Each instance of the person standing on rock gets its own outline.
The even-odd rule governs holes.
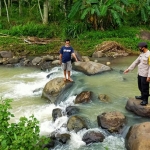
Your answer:
[[[64,72],[64,81],[68,80],[72,82],[73,81],[70,76],[70,73],[72,69],[71,58],[72,55],[74,57],[76,61],[78,61],[76,56],[74,52],[74,50],[70,45],[70,41],[68,38],[65,42],[65,45],[61,47],[60,52],[59,59],[60,57],[60,63]],[[68,79],[67,77],[68,75]]]
[[[128,67],[129,68],[125,70],[124,73],[127,73],[132,70],[137,66],[138,66],[138,87],[141,93],[141,95],[139,96],[135,96],[136,99],[140,99],[143,101],[140,104],[144,106],[146,106],[148,104],[149,90],[150,74],[150,51],[148,49],[147,43],[143,42],[142,42],[138,44],[139,49],[141,53],[137,59]]]

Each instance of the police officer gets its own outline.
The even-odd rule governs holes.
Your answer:
[[[125,70],[124,73],[127,73],[132,70],[137,66],[138,66],[138,87],[141,93],[141,95],[139,96],[135,96],[136,99],[140,99],[143,101],[140,104],[144,106],[146,106],[148,103],[149,90],[150,74],[150,52],[147,47],[148,47],[147,44],[148,43],[142,42],[138,44],[139,49],[141,53],[137,59],[128,67],[129,68]]]

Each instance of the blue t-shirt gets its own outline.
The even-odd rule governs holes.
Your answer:
[[[74,51],[72,47],[67,47],[63,46],[62,48],[61,46],[60,53],[61,55],[62,53],[62,62],[65,63],[69,61],[71,61],[71,54],[75,52]]]

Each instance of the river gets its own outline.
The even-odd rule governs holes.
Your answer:
[[[79,114],[89,119],[89,123],[91,128],[89,130],[93,130],[100,131],[105,135],[105,140],[101,143],[95,143],[87,146],[82,140],[82,136],[87,130],[88,129],[84,129],[77,133],[73,132],[75,131],[70,132],[71,138],[69,142],[65,145],[59,145],[54,148],[56,150],[71,150],[75,149],[80,150],[125,150],[125,145],[124,138],[127,131],[129,127],[137,123],[148,121],[148,119],[136,115],[128,111],[124,108],[129,97],[133,97],[140,94],[137,87],[137,69],[127,74],[123,74],[122,71],[126,69],[136,58],[136,56],[129,56],[127,57],[119,58],[110,60],[113,71],[100,74],[92,76],[88,76],[80,72],[72,71],[72,77],[75,82],[72,89],[69,92],[68,96],[65,101],[62,102],[58,105],[51,104],[46,100],[41,98],[42,90],[47,82],[52,79],[58,77],[63,77],[63,73],[60,67],[56,67],[48,71],[42,71],[36,68],[24,67],[18,67],[12,68],[0,67],[0,90],[2,99],[10,98],[13,99],[11,112],[16,116],[10,120],[13,122],[18,122],[20,117],[23,116],[27,117],[27,118],[33,114],[40,122],[40,135],[48,135],[56,130],[61,133],[68,132],[63,125],[67,122],[68,118],[64,112],[64,117],[58,118],[54,123],[52,120],[52,110],[55,108],[60,108],[65,111],[66,107],[71,105],[73,106],[75,105],[73,102],[77,94],[85,90],[93,91],[94,95],[91,102],[87,104],[77,104],[76,106],[80,109]],[[97,116],[104,112],[108,112],[111,111],[119,111],[126,116],[127,120],[126,128],[123,129],[122,134],[111,134],[98,127],[97,122]],[[102,102],[97,99],[99,94],[106,94],[110,97],[110,102]],[[104,63],[109,60],[98,59],[98,61]],[[48,79],[47,75],[51,73],[53,73]]]

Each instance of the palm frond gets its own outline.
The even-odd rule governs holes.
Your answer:
[[[83,20],[90,11],[90,8],[88,8],[84,10],[81,16],[81,20],[82,18]]]
[[[104,5],[100,7],[100,16],[104,17],[105,16],[106,16],[108,8],[106,5]]]
[[[148,21],[146,20],[148,19],[144,9],[142,7],[141,12],[141,17],[144,22]]]
[[[120,26],[122,25],[120,17],[117,11],[111,10],[111,12],[112,18],[117,25]]]
[[[73,6],[71,9],[70,14],[69,12],[68,18],[73,18],[77,13],[79,11],[82,4],[82,0],[78,0]]]

